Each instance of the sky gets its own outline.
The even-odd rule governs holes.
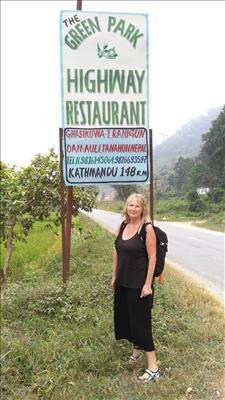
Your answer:
[[[153,144],[159,143],[175,133],[180,127],[199,115],[206,114],[210,108],[221,106],[225,103],[225,54],[224,50],[225,28],[225,2],[219,1],[108,1],[83,0],[82,7],[84,11],[147,13],[149,17],[150,126],[153,130]],[[59,17],[60,10],[76,10],[76,1],[32,1],[6,0],[1,2],[1,141],[2,145],[1,158],[5,163],[23,166],[27,166],[36,153],[46,154],[52,146],[58,153],[59,143],[58,132],[61,125],[61,111]]]

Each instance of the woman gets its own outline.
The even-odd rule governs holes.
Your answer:
[[[156,259],[156,240],[154,231],[150,222],[146,222],[147,218],[147,210],[145,201],[142,195],[134,193],[127,198],[123,214],[125,218],[124,222],[119,226],[115,243],[115,247],[112,278],[111,284],[114,291],[114,316],[115,334],[116,340],[122,339],[126,339],[133,344],[133,353],[129,360],[129,364],[134,364],[140,360],[142,355],[140,350],[145,350],[147,358],[147,368],[144,373],[139,379],[145,382],[156,379],[160,376],[160,372],[157,366],[155,351],[152,335],[151,312],[153,301],[153,277]],[[141,232],[144,228],[146,232],[146,241],[142,240]]]

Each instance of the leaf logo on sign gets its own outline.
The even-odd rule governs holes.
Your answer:
[[[105,58],[110,59],[114,59],[119,55],[116,52],[115,47],[114,47],[110,49],[107,44],[104,45],[102,49],[101,51],[101,49],[99,45],[100,44],[97,44],[98,56],[100,58],[104,57]]]

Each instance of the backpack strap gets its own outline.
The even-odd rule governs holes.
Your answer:
[[[151,226],[152,224],[152,223],[148,221],[144,223],[141,228],[139,233],[141,238],[145,244],[146,241],[146,226],[150,224]]]
[[[122,222],[120,228],[119,234],[120,233],[122,233],[125,228],[127,224],[125,220],[123,221]]]
[[[126,226],[127,225],[125,220],[123,220],[120,226],[119,232],[116,238],[116,242],[117,241],[119,237],[122,233],[124,230]]]

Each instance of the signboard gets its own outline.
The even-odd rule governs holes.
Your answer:
[[[148,139],[149,125],[148,82],[148,64],[147,15],[141,14],[126,14],[61,11],[60,18],[61,64],[62,117],[64,160],[64,179],[66,185],[78,185],[107,183],[120,184],[127,184],[149,182],[149,148]]]

